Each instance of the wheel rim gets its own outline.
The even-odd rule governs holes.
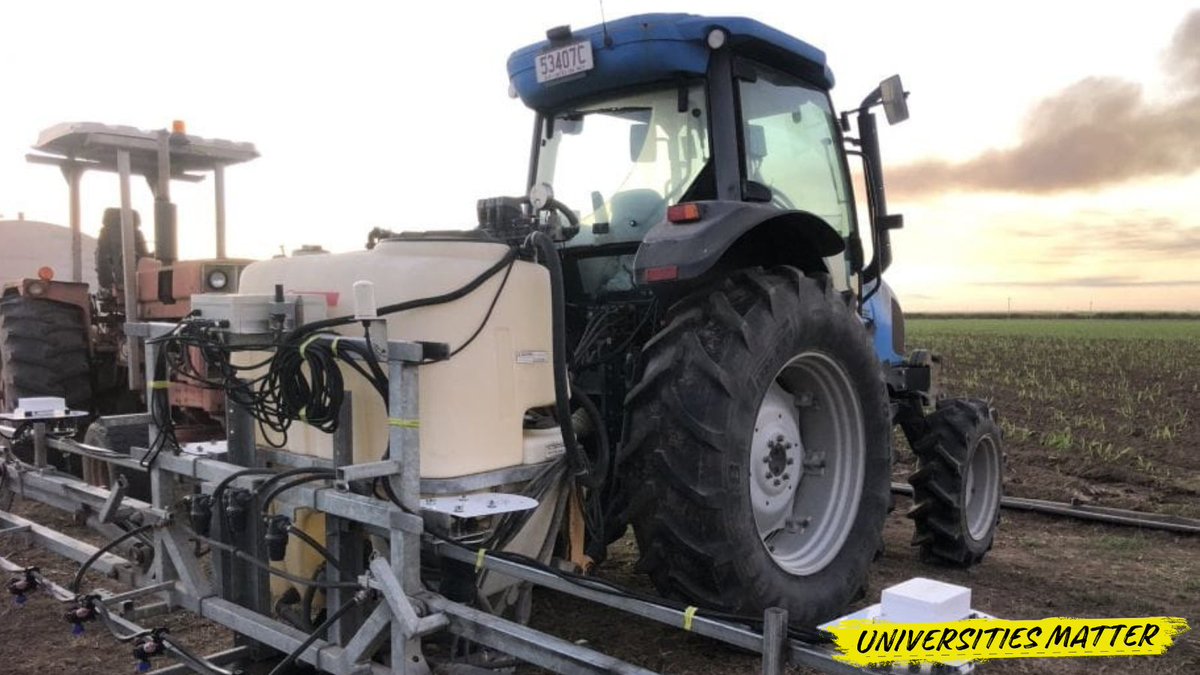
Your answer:
[[[980,440],[967,467],[965,493],[965,508],[968,533],[975,540],[982,540],[996,521],[1000,499],[1001,451],[992,436],[986,434]]]
[[[750,496],[759,537],[776,564],[791,575],[809,576],[826,567],[841,550],[854,524],[863,490],[866,451],[863,414],[857,393],[845,370],[833,358],[818,352],[804,352],[791,359],[776,375],[760,403],[750,450]]]

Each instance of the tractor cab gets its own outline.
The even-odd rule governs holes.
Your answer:
[[[507,62],[513,93],[537,113],[528,182],[534,208],[548,206],[563,223],[560,236],[565,255],[581,261],[580,287],[591,295],[643,286],[684,284],[719,271],[718,261],[767,251],[772,262],[828,272],[839,289],[859,291],[887,266],[884,260],[864,260],[862,236],[871,237],[872,251],[885,252],[889,219],[884,202],[872,106],[886,104],[890,121],[903,119],[904,94],[897,77],[870,94],[858,110],[859,140],[842,136],[850,127],[848,114],[839,118],[828,96],[834,80],[822,50],[751,19],[656,14],[631,17],[576,32],[565,26],[548,31],[547,40],[516,51]],[[851,153],[863,156],[873,224],[865,235],[859,231],[847,157]]]

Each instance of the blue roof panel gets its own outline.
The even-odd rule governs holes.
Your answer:
[[[728,48],[751,53],[769,65],[803,73],[816,84],[828,88],[833,86],[833,75],[827,65],[824,52],[811,45],[752,19],[737,17],[706,17],[678,13],[636,15],[607,23],[610,45],[605,45],[603,26],[597,25],[573,32],[572,41],[586,39],[591,42],[595,67],[582,78],[545,84],[537,83],[534,66],[536,55],[552,46],[547,40],[519,49],[509,57],[507,67],[510,79],[524,103],[532,108],[545,110],[615,89],[684,76],[700,76],[706,73],[710,51],[706,43],[707,34],[714,28],[723,28],[729,35]]]

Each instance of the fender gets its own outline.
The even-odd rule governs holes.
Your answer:
[[[702,216],[696,221],[675,223],[665,220],[650,229],[642,241],[634,260],[634,278],[639,285],[658,281],[682,281],[699,277],[714,267],[736,243],[754,230],[769,234],[769,249],[761,251],[763,258],[750,264],[797,263],[839,254],[845,249],[845,242],[839,233],[823,219],[807,211],[784,210],[765,204],[728,201],[697,201]]]

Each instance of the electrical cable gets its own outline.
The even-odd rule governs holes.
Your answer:
[[[78,594],[80,585],[88,569],[99,559],[118,545],[157,526],[157,523],[150,523],[136,528],[125,533],[108,542],[91,555],[79,568],[71,583],[70,588],[72,593]]]

